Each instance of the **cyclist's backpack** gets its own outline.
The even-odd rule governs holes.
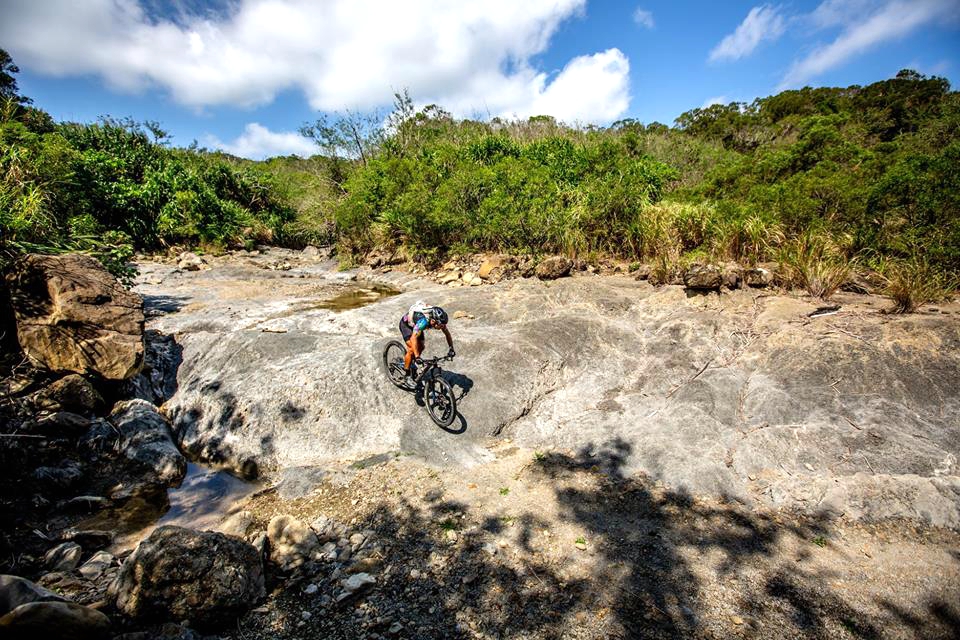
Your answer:
[[[428,315],[429,310],[433,308],[421,300],[417,300],[410,308],[407,314],[407,321],[410,327],[414,327],[420,318]]]

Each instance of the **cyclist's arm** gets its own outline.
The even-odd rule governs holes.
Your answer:
[[[441,329],[446,339],[449,349],[453,349],[453,344],[452,337],[447,327],[444,324]]]

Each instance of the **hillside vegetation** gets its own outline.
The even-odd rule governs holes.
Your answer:
[[[388,121],[351,114],[303,127],[320,145],[311,159],[279,158],[257,163],[195,148],[172,148],[159,124],[108,119],[92,124],[58,123],[17,93],[12,62],[4,53],[0,142],[0,260],[26,250],[87,250],[119,269],[134,249],[150,251],[186,245],[212,251],[264,242],[293,246],[336,243],[342,260],[351,263],[373,249],[386,249],[432,265],[452,254],[491,251],[537,254],[561,253],[591,261],[606,257],[649,262],[665,272],[692,262],[779,260],[798,284],[806,286],[813,280],[829,289],[858,266],[887,275],[890,291],[905,291],[904,311],[950,291],[960,270],[960,100],[946,80],[903,70],[894,78],[863,87],[800,89],[742,104],[716,105],[683,113],[672,127],[624,120],[607,127],[571,127],[543,115],[518,122],[457,120],[437,105],[416,110],[407,94],[399,95]]]

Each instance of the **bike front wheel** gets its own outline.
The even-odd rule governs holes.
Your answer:
[[[436,375],[425,382],[424,391],[424,400],[428,413],[436,424],[443,428],[449,427],[454,421],[457,415],[456,404],[456,399],[451,386],[446,380]]]
[[[406,373],[404,367],[404,359],[406,352],[406,346],[395,340],[388,343],[385,348],[383,354],[383,362],[384,370],[391,382],[399,388],[408,389],[406,382]]]

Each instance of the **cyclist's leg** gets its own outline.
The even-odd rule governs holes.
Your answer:
[[[406,352],[404,358],[404,367],[407,375],[411,375],[411,363],[414,356],[414,353],[409,344],[410,337],[412,336],[413,330],[401,317],[399,328],[406,348]]]

